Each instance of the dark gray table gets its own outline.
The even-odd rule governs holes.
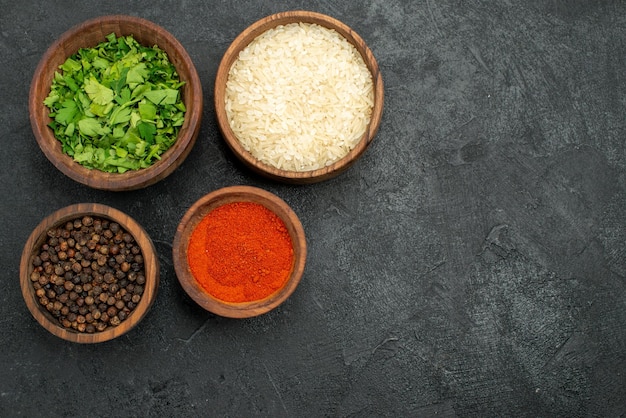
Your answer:
[[[210,1],[141,1],[127,2],[2,2],[0,21],[1,228],[0,359],[0,416],[477,416],[614,417],[626,415],[626,5],[625,1],[398,1],[330,2]],[[32,74],[45,49],[64,31],[90,17],[116,13],[139,15],[165,27],[183,43],[197,66],[204,88],[205,106],[199,140],[185,163],[166,180],[139,192],[111,193],[88,189],[59,173],[39,151],[29,125],[27,99]],[[269,14],[295,8],[319,11],[344,21],[365,39],[377,58],[385,81],[386,105],[380,132],[362,159],[341,177],[314,186],[290,186],[259,179],[235,160],[218,133],[213,106],[213,82],[219,60],[232,39],[249,24]],[[19,257],[30,231],[53,210],[78,202],[101,202],[123,210],[140,222],[155,241],[161,265],[161,286],[154,306],[141,325],[122,338],[95,346],[69,344],[48,333],[31,318],[19,290]],[[172,264],[171,245],[179,219],[194,201],[214,189],[237,184],[255,185],[276,193],[292,205],[305,226],[310,250],[303,282],[288,302],[269,314],[250,320],[227,320],[202,311],[181,291]]]

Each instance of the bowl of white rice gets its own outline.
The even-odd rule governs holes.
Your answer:
[[[263,18],[245,29],[231,44],[225,53],[217,71],[214,97],[218,125],[228,146],[243,163],[254,171],[272,179],[288,183],[301,184],[313,183],[329,179],[345,171],[364,153],[378,131],[382,115],[384,98],[382,78],[375,58],[363,39],[345,24],[329,16],[309,11],[287,11]]]

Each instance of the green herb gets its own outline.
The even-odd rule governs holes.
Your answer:
[[[117,173],[149,167],[175,142],[180,128],[183,124],[186,110],[180,94],[181,82],[175,68],[170,62],[165,52],[157,47],[146,47],[141,45],[131,36],[118,37],[110,33],[105,41],[93,48],[83,48],[64,62],[55,73],[50,93],[43,103],[50,109],[52,121],[49,126],[62,145],[62,151],[86,167]]]

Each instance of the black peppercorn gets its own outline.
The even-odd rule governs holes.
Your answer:
[[[114,282],[115,281],[115,277],[112,273],[108,272],[105,274],[104,275],[104,282],[108,284],[110,284]]]
[[[117,223],[100,217],[84,216],[67,222],[61,227],[46,230],[47,240],[40,247],[33,257],[31,263],[33,270],[30,276],[30,281],[40,305],[57,318],[61,326],[81,332],[93,333],[102,331],[110,326],[116,326],[126,319],[141,299],[145,285],[144,261],[140,247],[135,243],[134,238]]]

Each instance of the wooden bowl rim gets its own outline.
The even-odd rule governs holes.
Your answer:
[[[173,260],[176,273],[179,282],[187,294],[200,306],[210,312],[224,317],[237,318],[247,318],[257,316],[269,312],[287,300],[295,290],[301,280],[306,264],[307,247],[304,229],[299,219],[293,210],[286,202],[276,195],[268,191],[256,187],[239,185],[226,187],[216,190],[205,195],[195,202],[187,211],[182,218],[177,228],[173,244]],[[274,213],[284,222],[290,234],[294,251],[294,263],[291,274],[285,285],[273,294],[262,300],[237,303],[227,302],[217,299],[204,290],[198,283],[191,272],[187,260],[187,251],[190,235],[201,220],[213,209],[232,202],[253,202],[261,204]]]
[[[330,16],[316,12],[301,10],[294,10],[277,13],[267,16],[253,23],[241,32],[232,42],[224,54],[218,67],[214,88],[214,103],[218,125],[228,146],[243,163],[256,172],[277,181],[296,184],[307,184],[319,182],[335,177],[351,166],[366,150],[373,140],[378,131],[382,118],[384,103],[384,87],[381,73],[376,59],[365,41],[352,29],[344,23]],[[257,159],[243,147],[230,127],[224,106],[225,87],[230,69],[242,49],[258,36],[273,27],[296,22],[315,23],[335,30],[356,47],[372,75],[374,87],[374,102],[371,119],[365,132],[354,149],[341,159],[326,167],[308,171],[299,171],[281,170]]]
[[[195,143],[200,129],[203,103],[202,85],[194,64],[184,47],[171,33],[155,23],[143,18],[119,14],[114,14],[89,19],[70,28],[49,46],[38,63],[32,78],[29,94],[29,110],[31,126],[39,147],[50,162],[65,175],[76,181],[92,188],[113,191],[134,190],[150,186],[171,174],[185,159]],[[134,27],[136,31],[114,31],[119,35],[145,36],[147,32],[162,42],[158,46],[165,51],[176,68],[179,75],[188,85],[183,87],[184,101],[186,108],[185,120],[181,128],[176,142],[161,156],[161,160],[144,169],[128,171],[124,173],[109,173],[84,167],[62,152],[61,145],[47,125],[49,110],[43,103],[44,96],[40,96],[40,92],[48,94],[54,73],[58,69],[49,63],[54,61],[58,51],[64,51],[64,59],[76,52],[78,48],[66,49],[69,41],[87,31],[117,24],[128,24]],[[179,65],[173,62],[173,56],[180,57]],[[85,44],[84,47],[95,46]]]
[[[34,228],[24,246],[20,262],[20,283],[22,295],[29,310],[37,322],[52,334],[67,341],[87,344],[104,342],[115,338],[126,333],[138,325],[148,312],[154,302],[159,287],[160,275],[158,256],[152,240],[142,227],[133,218],[119,210],[103,204],[95,203],[78,203],[59,209],[47,216]],[[33,251],[38,248],[44,240],[47,230],[84,215],[95,216],[119,223],[125,231],[129,232],[141,247],[144,263],[146,282],[141,300],[125,321],[114,327],[109,327],[103,331],[91,334],[87,333],[82,333],[64,328],[47,312],[43,310],[37,300],[30,282],[30,274],[32,270],[32,263]]]

